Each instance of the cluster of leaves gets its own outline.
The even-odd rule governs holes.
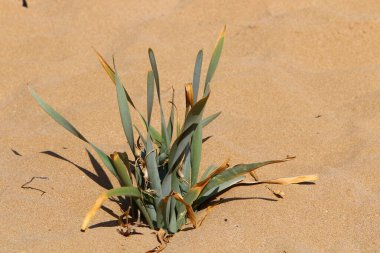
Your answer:
[[[120,80],[115,64],[111,67],[99,53],[99,60],[116,87],[117,97],[122,125],[133,157],[128,157],[127,153],[115,152],[109,156],[88,140],[70,123],[39,97],[35,91],[30,88],[31,94],[43,109],[56,121],[74,135],[92,146],[110,172],[117,178],[120,183],[121,187],[109,190],[100,195],[92,209],[87,213],[81,228],[84,232],[95,213],[110,196],[125,196],[131,200],[131,205],[140,211],[144,219],[151,229],[162,229],[170,233],[177,233],[188,219],[197,228],[197,221],[195,213],[201,204],[215,197],[245,179],[244,175],[266,165],[290,160],[292,157],[276,160],[247,164],[229,165],[228,160],[219,166],[210,165],[199,177],[202,146],[203,141],[202,129],[219,116],[220,112],[204,118],[203,113],[210,95],[210,83],[217,67],[222,50],[225,32],[224,28],[216,44],[208,69],[203,90],[203,97],[198,97],[203,57],[203,53],[201,49],[196,58],[193,81],[185,86],[186,102],[186,111],[183,124],[180,123],[174,102],[174,91],[172,98],[170,115],[167,122],[162,108],[159,77],[156,61],[153,51],[148,50],[151,68],[147,75],[147,114],[146,119],[136,107]],[[316,176],[288,178],[253,182],[253,184],[289,184],[316,180]],[[157,93],[161,122],[160,132],[151,125],[151,120],[155,87]],[[139,130],[132,122],[131,117],[131,107],[137,112],[144,125],[144,131]],[[137,133],[139,138],[134,138]]]

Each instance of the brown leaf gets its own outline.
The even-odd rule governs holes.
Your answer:
[[[168,232],[161,228],[158,232],[157,234],[157,238],[160,244],[161,245],[159,245],[153,249],[146,252],[147,253],[156,253],[161,252],[166,248],[170,238],[174,236],[166,233]],[[167,197],[169,197],[168,195]]]
[[[96,212],[108,198],[107,194],[105,193],[104,193],[99,196],[94,205],[91,209],[86,215],[81,227],[81,231],[84,232],[88,226],[88,225],[90,221],[95,215]]]
[[[115,73],[108,63],[106,61],[101,55],[99,52],[94,49],[95,53],[96,53],[100,63],[101,63],[102,67],[104,68],[111,80],[115,83],[116,83],[115,80]]]
[[[188,217],[195,228],[197,228],[197,223],[195,214],[191,206],[191,205],[188,204],[179,193],[173,192],[172,191],[171,196],[172,196],[178,201],[185,205],[187,212]]]
[[[306,182],[310,182],[318,180],[318,175],[303,175],[305,176],[301,176],[286,178],[280,178],[271,180],[259,181],[257,182],[272,184],[276,184],[285,185],[301,183]]]
[[[194,103],[194,102],[193,85],[191,83],[187,83],[185,86],[185,90],[186,104],[186,108],[191,107],[193,107]]]

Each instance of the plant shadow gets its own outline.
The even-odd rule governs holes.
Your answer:
[[[94,169],[96,173],[94,173],[83,167],[77,164],[55,152],[50,150],[39,152],[64,161],[69,163],[73,165],[81,171],[87,176],[100,186],[108,190],[113,188],[112,184],[109,178],[105,172],[102,167],[92,154],[86,149],[87,154]],[[102,204],[101,209],[117,220],[102,222],[91,226],[88,228],[107,227],[114,227],[118,226],[118,222],[119,216],[111,209],[103,205]],[[115,203],[119,206],[120,210],[127,210],[130,204],[127,198],[120,196],[116,198],[109,198],[110,201]]]
[[[50,156],[67,162],[73,165],[81,171],[87,176],[95,182],[102,187],[106,189],[112,189],[113,187],[111,182],[109,178],[99,163],[91,153],[86,149],[87,154],[96,173],[97,174],[95,174],[79,165],[60,155],[53,151],[47,150],[49,151],[43,151],[39,153],[45,154]]]
[[[274,198],[258,197],[239,197],[223,198],[215,199],[218,197],[215,197],[215,198],[208,201],[199,206],[198,210],[200,211],[207,208],[209,206],[213,206],[230,202],[234,201],[251,200],[258,200],[271,201],[275,202],[278,201],[278,200]]]
[[[14,153],[13,154],[18,156],[22,156],[17,150],[13,149],[10,150]]]
[[[100,222],[96,224],[89,226],[88,229],[92,229],[102,227],[117,227],[119,226],[118,221],[119,220],[109,220],[111,221]]]

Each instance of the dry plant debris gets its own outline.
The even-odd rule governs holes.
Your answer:
[[[33,182],[35,178],[36,179],[41,179],[45,180],[49,178],[48,177],[44,177],[37,176],[33,177],[27,182],[22,185],[21,188],[26,189],[30,189],[35,190],[41,192],[41,196],[45,194],[47,192],[40,189],[34,187],[28,186],[26,186]]]

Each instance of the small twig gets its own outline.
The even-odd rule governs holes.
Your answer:
[[[32,177],[31,180],[22,185],[21,188],[26,189],[30,189],[40,191],[42,193],[41,196],[45,194],[46,192],[40,189],[29,186],[25,186],[31,183],[34,179],[48,179],[48,177]]]
[[[281,191],[277,190],[273,190],[273,189],[266,185],[266,188],[270,191],[278,198],[279,198],[283,199],[285,195],[285,193]]]
[[[175,235],[173,234],[169,234],[164,230],[161,228],[157,233],[157,240],[159,241],[160,245],[159,245],[153,249],[146,252],[147,253],[156,253],[161,252],[165,249],[167,245],[170,241],[170,239]]]

